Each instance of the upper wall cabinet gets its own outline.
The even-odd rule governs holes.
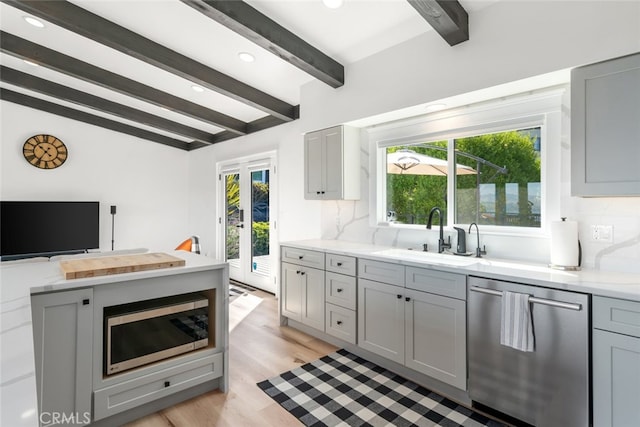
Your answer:
[[[356,200],[360,198],[360,146],[358,129],[345,126],[339,126],[305,134],[304,140],[305,144],[304,150],[305,160],[305,199],[332,200],[342,199],[347,200]]]
[[[571,192],[573,196],[640,196],[640,53],[574,69],[571,75]]]

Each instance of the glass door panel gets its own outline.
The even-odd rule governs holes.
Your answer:
[[[251,222],[252,228],[251,255],[251,263],[250,267],[252,273],[266,277],[270,277],[270,240],[269,236],[270,232],[269,205],[269,169],[251,171],[252,192],[251,193]]]
[[[240,200],[240,173],[232,173],[224,176],[225,192],[225,214],[226,218],[225,223],[225,249],[226,259],[230,266],[230,269],[236,269],[240,267],[240,252],[241,246],[240,233],[243,226],[241,217]]]

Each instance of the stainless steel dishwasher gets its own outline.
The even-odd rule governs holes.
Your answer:
[[[532,425],[544,427],[590,426],[590,371],[589,342],[590,320],[590,295],[475,277],[470,277],[468,281],[468,338],[469,394],[474,404],[480,404],[503,413]],[[501,311],[502,290],[529,294],[535,343],[534,352],[524,352],[500,345]]]

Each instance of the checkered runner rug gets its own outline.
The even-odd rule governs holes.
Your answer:
[[[503,425],[382,368],[344,350],[340,350],[271,379],[256,384],[267,394],[307,426],[432,426],[455,427],[487,426],[496,427]]]

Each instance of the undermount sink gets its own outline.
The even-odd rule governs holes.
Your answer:
[[[394,249],[387,249],[375,252],[373,254],[391,258],[405,260],[423,262],[442,265],[455,266],[470,266],[478,263],[480,259],[458,256],[452,254],[428,252],[415,250],[392,248]]]

